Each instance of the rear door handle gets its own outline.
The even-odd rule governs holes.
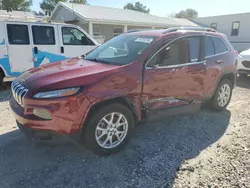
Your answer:
[[[217,60],[216,63],[219,64],[223,63],[223,60]]]

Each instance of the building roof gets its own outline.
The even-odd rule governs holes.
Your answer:
[[[245,15],[250,15],[250,12],[244,12],[242,13],[228,14],[221,15],[211,16],[202,17],[194,18],[198,20],[200,19],[213,18],[228,17],[240,16]]]
[[[37,21],[42,20],[45,18],[42,16],[38,16],[34,14],[36,13],[32,12],[18,11],[7,12],[6,10],[0,10],[0,18],[1,20],[6,19],[24,20],[35,20]]]
[[[59,2],[56,7],[52,14],[52,18],[53,20],[53,15],[56,14],[56,9],[60,6],[62,6],[75,13],[79,16],[86,20],[90,21],[94,21],[102,23],[110,23],[131,24],[138,24],[154,26],[196,26],[196,24],[186,19],[182,19],[166,17],[161,17],[132,10],[126,9],[120,9],[108,7],[93,6],[80,4],[67,3]]]

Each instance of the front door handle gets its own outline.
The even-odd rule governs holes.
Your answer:
[[[223,60],[217,60],[216,63],[219,64],[223,63]]]

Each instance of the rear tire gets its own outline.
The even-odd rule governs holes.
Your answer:
[[[223,79],[219,84],[217,87],[215,92],[211,100],[211,103],[210,103],[213,110],[217,111],[221,111],[225,109],[228,105],[231,99],[232,93],[233,85],[231,81],[227,79]]]
[[[105,156],[116,153],[123,149],[128,142],[131,136],[134,126],[134,118],[132,112],[125,106],[116,102],[115,104],[110,104],[106,106],[103,106],[98,109],[91,112],[90,117],[87,123],[84,128],[83,133],[83,140],[86,147],[94,153],[100,156]]]

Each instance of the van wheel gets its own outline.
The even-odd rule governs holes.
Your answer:
[[[134,118],[132,112],[125,106],[121,104],[111,104],[106,106],[100,107],[99,109],[95,110],[90,114],[90,118],[84,129],[83,133],[83,137],[84,143],[88,149],[90,149],[94,153],[101,156],[105,156],[119,152],[128,142],[132,133],[134,126]]]
[[[223,79],[219,84],[217,87],[215,92],[211,100],[211,106],[213,110],[218,111],[224,110],[228,105],[231,99],[232,94],[232,90],[233,86],[232,87],[232,82],[227,79]]]

